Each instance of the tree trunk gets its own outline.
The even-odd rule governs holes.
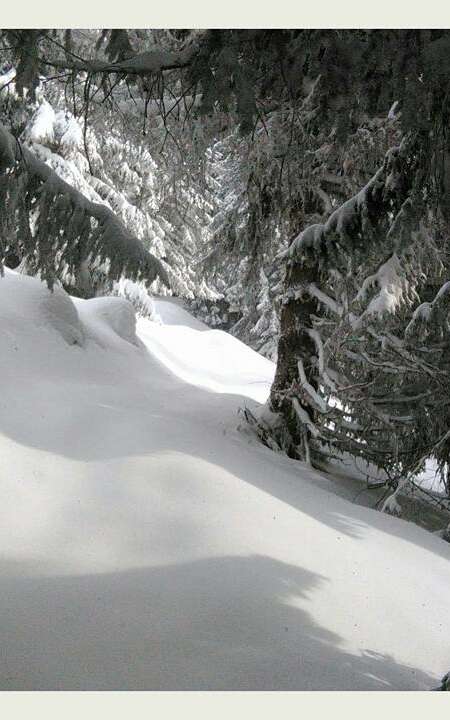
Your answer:
[[[298,381],[298,360],[302,361],[307,380],[316,390],[317,380],[313,359],[316,353],[316,347],[308,331],[312,329],[311,316],[318,313],[317,301],[301,290],[314,281],[316,273],[314,265],[293,263],[287,273],[285,284],[287,293],[296,293],[283,304],[280,321],[280,336],[278,346],[278,356],[276,372],[270,395],[270,404],[273,411],[282,414],[286,422],[291,441],[286,449],[289,456],[298,457],[302,440],[297,418],[293,411],[292,400],[295,396],[314,424],[314,412],[310,405],[303,400],[301,387]]]

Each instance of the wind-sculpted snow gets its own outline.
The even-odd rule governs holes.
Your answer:
[[[59,335],[70,345],[74,344],[83,345],[84,341],[84,331],[75,306],[70,297],[60,287],[55,287],[53,293],[38,279],[24,276],[6,269],[5,274],[0,280],[0,313],[1,331],[8,332],[8,325],[16,326],[16,334],[21,335],[42,330],[46,332],[55,332]],[[21,303],[16,303],[19,295]]]
[[[138,321],[139,335],[159,361],[176,376],[189,383],[203,387],[218,393],[236,393],[263,403],[267,400],[274,373],[274,364],[253,351],[243,343],[222,331],[212,330],[191,316],[182,308],[167,301],[155,301],[155,307],[164,324],[149,323],[144,320]]]
[[[8,272],[0,281],[0,590],[0,689],[5,690],[389,690],[433,688],[449,667],[450,545],[416,526],[347,502],[332,492],[333,484],[304,466],[260,446],[246,430],[238,430],[238,408],[248,404],[254,412],[267,395],[275,366],[230,336],[186,323],[186,312],[170,301],[154,302],[163,325],[139,318],[136,343],[130,305],[117,297],[75,302],[58,290],[53,295],[35,279]],[[82,334],[83,343],[69,344],[65,335],[70,326]]]
[[[106,334],[110,339],[105,341],[109,346],[111,343],[111,334],[117,336],[123,340],[134,345],[138,345],[139,343],[136,333],[136,317],[132,304],[126,299],[119,297],[101,297],[87,300],[73,299],[86,330],[95,341]]]

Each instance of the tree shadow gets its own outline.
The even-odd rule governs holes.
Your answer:
[[[226,556],[172,565],[101,574],[74,576],[33,575],[33,560],[22,563],[5,562],[0,565],[0,609],[2,620],[0,631],[0,690],[425,690],[435,687],[437,680],[421,670],[395,661],[392,657],[364,649],[357,655],[343,650],[339,637],[315,622],[304,606],[319,592],[327,592],[327,579],[312,572],[265,556]]]
[[[0,432],[21,444],[82,462],[121,461],[136,456],[148,458],[148,475],[152,476],[154,455],[174,451],[194,458],[198,457],[273,496],[341,533],[354,538],[363,538],[370,526],[400,538],[450,560],[450,544],[412,524],[351,503],[337,495],[323,477],[303,464],[275,453],[236,430],[238,408],[247,405],[254,408],[259,404],[238,395],[211,392],[180,380],[145,349],[128,349],[126,354],[103,352],[104,366],[99,363],[98,347],[94,356],[83,348],[63,348],[68,365],[61,372],[61,362],[50,357],[36,366],[22,351],[17,358],[29,370],[20,372],[21,392],[11,383],[5,382],[0,410]],[[42,406],[41,395],[46,395],[45,414],[37,417],[34,410]],[[136,385],[124,384],[124,373],[136,376]],[[159,390],[155,395],[155,382]]]

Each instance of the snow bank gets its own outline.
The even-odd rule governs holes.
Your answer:
[[[134,345],[139,344],[136,334],[136,318],[134,309],[131,303],[124,298],[112,296],[96,298],[85,300],[74,298],[72,299],[78,309],[79,315],[90,338],[102,344],[110,345],[114,335]]]
[[[210,330],[207,325],[194,317],[184,309],[182,301],[180,301],[174,298],[169,298],[165,300],[161,299],[156,299],[154,300],[156,310],[164,325],[173,325],[182,326],[202,331]]]
[[[14,272],[5,268],[4,278],[0,278],[0,320],[4,332],[8,327],[18,335],[26,334],[32,326],[46,332],[50,331],[58,333],[69,345],[77,344],[82,345],[84,341],[83,329],[76,309],[70,297],[60,287],[55,287],[53,292],[49,291],[46,285],[36,278],[31,278]],[[20,296],[20,303],[16,301]]]
[[[264,403],[268,396],[274,375],[274,364],[251,349],[243,343],[222,331],[209,329],[180,306],[166,301],[155,301],[155,308],[163,323],[159,325],[142,320],[137,321],[139,336],[151,350],[153,356],[184,382],[203,387],[218,393],[233,393]]]
[[[136,345],[128,306],[115,299],[75,302],[58,292],[51,300],[40,282],[8,272],[0,282],[0,558],[0,689],[5,690],[418,690],[434,688],[450,666],[450,620],[449,543],[410,524],[350,503],[329,491],[325,480],[302,465],[271,452],[237,429],[237,407],[247,404],[256,410],[255,397],[266,395],[274,366],[224,333],[180,325],[186,316],[172,303],[170,326],[138,320]],[[84,344],[69,345],[64,335],[69,327],[84,335]],[[156,307],[164,322],[164,307]]]

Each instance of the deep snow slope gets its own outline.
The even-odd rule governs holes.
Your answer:
[[[207,329],[167,300],[156,304],[164,325],[139,320],[136,333],[129,303],[117,298],[73,301],[61,292],[51,295],[39,281],[7,271],[0,286],[0,690],[68,690],[135,689],[370,690],[429,689],[450,667],[450,545],[413,525],[352,504],[328,490],[326,482],[304,466],[270,452],[238,428],[237,408],[266,400],[274,366],[228,335]]]

